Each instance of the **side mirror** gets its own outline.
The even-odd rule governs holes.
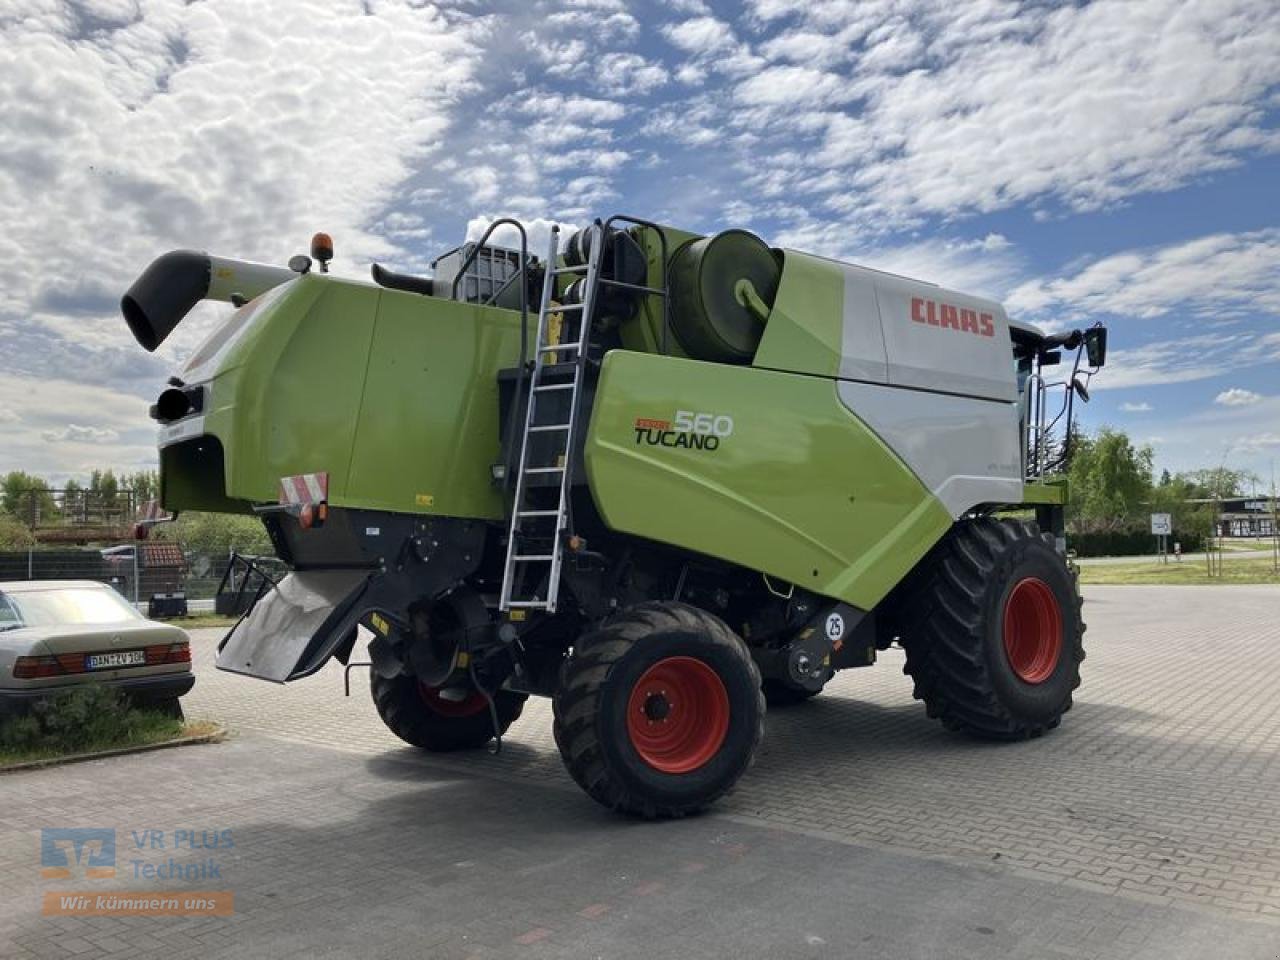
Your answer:
[[[1091,367],[1100,368],[1105,366],[1107,338],[1107,328],[1100,326],[1088,328],[1084,335],[1087,358]]]
[[[1088,391],[1085,385],[1079,378],[1072,380],[1072,387],[1084,403],[1088,403],[1090,399]]]

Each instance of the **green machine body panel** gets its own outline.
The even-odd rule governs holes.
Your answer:
[[[208,358],[203,348],[183,372],[188,382],[206,383],[209,397],[201,432],[221,443],[226,507],[277,500],[280,477],[311,472],[329,473],[329,505],[499,520],[502,515],[502,497],[491,481],[490,466],[499,456],[497,371],[518,363],[520,313],[427,297],[329,278],[301,277],[262,304],[250,303],[239,325],[233,317],[234,340]],[[184,475],[182,454],[162,451],[165,505],[170,509],[217,509],[200,485]]]
[[[844,277],[836,266],[821,258],[785,250],[780,285],[753,362],[756,367],[805,373],[835,378],[840,370],[845,288]]]
[[[712,555],[867,609],[873,607],[950,527],[953,519],[912,473],[838,398],[833,380],[614,350],[605,358],[584,454],[592,495],[603,519],[613,529]]]

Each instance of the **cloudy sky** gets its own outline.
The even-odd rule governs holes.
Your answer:
[[[1056,328],[1104,319],[1112,328],[1112,355],[1084,419],[1117,425],[1156,447],[1158,464],[1176,470],[1227,463],[1268,476],[1280,444],[1280,6],[1273,0],[1126,0],[1054,4],[1005,0],[753,0],[740,4],[679,0],[460,0],[454,3],[336,0],[0,0],[0,471],[23,467],[58,479],[102,464],[131,469],[155,463],[146,403],[218,315],[212,308],[189,320],[155,357],[136,347],[115,310],[121,292],[154,255],[179,246],[278,263],[302,249],[317,228],[335,236],[339,271],[364,276],[372,259],[415,271],[493,217],[511,214],[542,227],[625,211],[698,230],[749,227],[773,243],[840,257],[1003,299],[1015,316]]]

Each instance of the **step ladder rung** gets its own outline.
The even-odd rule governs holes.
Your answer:
[[[575,476],[572,439],[580,416],[593,313],[603,279],[599,274],[605,247],[605,224],[595,220],[585,263],[568,267],[560,260],[558,227],[550,235],[533,356],[535,361],[524,415],[513,502],[509,515],[509,530],[499,608],[503,610],[533,610],[556,613],[566,546],[571,486]],[[539,394],[569,390],[569,409],[548,415],[553,421],[564,415],[565,422],[538,423]],[[556,304],[558,277],[573,275],[586,282],[573,284],[581,293],[574,303]],[[657,292],[645,285],[616,283],[612,285],[644,293]],[[556,501],[538,499],[543,494],[558,487],[559,507],[550,508]],[[564,440],[532,442],[533,434],[560,435]],[[546,517],[544,526],[523,522]],[[559,465],[531,465],[551,459]],[[557,521],[555,537],[550,535],[552,520]],[[536,588],[528,581],[543,577]],[[534,475],[555,477],[541,482]],[[547,566],[545,578],[538,564]],[[541,448],[549,445],[558,449],[550,451]],[[546,552],[521,553],[521,549]],[[550,342],[563,337],[565,342]]]

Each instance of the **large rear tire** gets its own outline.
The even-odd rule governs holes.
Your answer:
[[[1037,737],[1058,726],[1080,682],[1080,663],[1084,658],[1081,601],[1073,575],[1049,536],[1033,523],[982,518],[959,523],[928,555],[890,603],[907,657],[904,671],[914,679],[914,697],[924,701],[929,716],[940,719],[947,728],[989,739],[1016,740]]]
[[[479,691],[472,691],[460,700],[443,697],[439,688],[426,686],[414,677],[403,675],[388,679],[374,671],[371,677],[371,691],[376,709],[385,725],[404,742],[428,751],[440,752],[483,747],[494,737],[493,721],[486,698]],[[526,695],[500,690],[492,695],[500,729],[503,734],[522,713]]]
[[[721,620],[697,608],[677,603],[647,603],[631,608],[583,638],[562,669],[559,689],[554,699],[555,739],[570,775],[596,801],[611,809],[650,818],[683,816],[702,809],[729,791],[749,766],[762,735],[765,708],[759,673],[744,644]]]

